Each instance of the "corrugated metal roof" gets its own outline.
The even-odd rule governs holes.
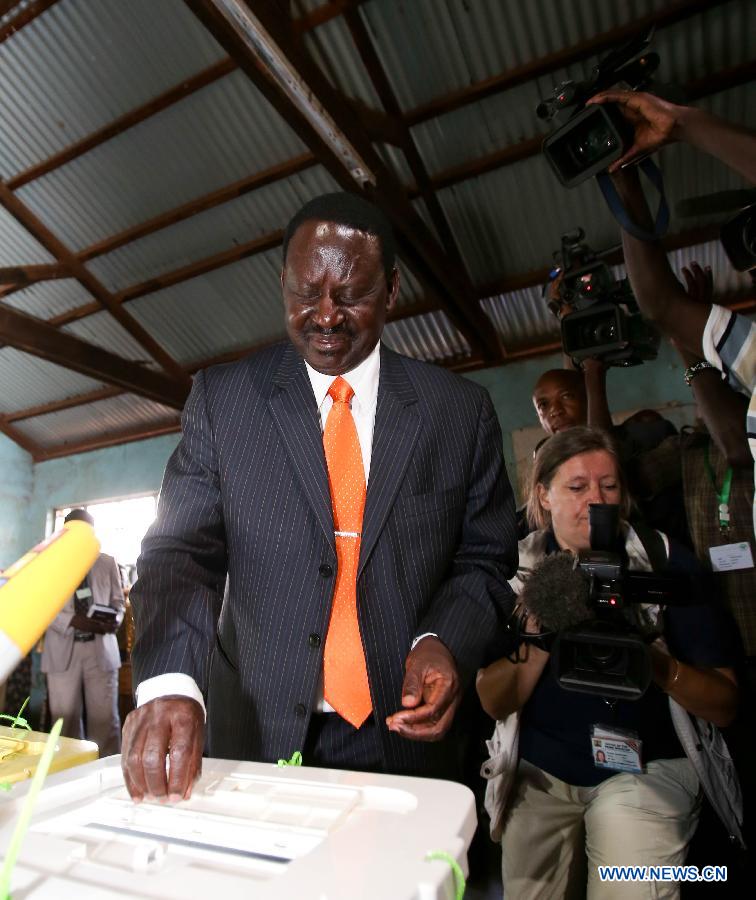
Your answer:
[[[72,279],[60,279],[49,281],[41,282],[14,293],[1,302],[9,306],[36,317],[45,319],[54,317],[73,309],[93,302],[94,298],[80,283]]]
[[[361,101],[371,108],[381,108],[381,103],[355,46],[346,22],[340,18],[335,18],[304,35],[304,42],[311,55],[334,87],[346,96]]]
[[[281,259],[279,250],[274,250],[247,259],[128,303],[127,309],[176,360],[187,365],[224,353],[282,338],[284,334],[283,312],[279,279]]]
[[[19,189],[18,196],[54,231],[64,237],[69,247],[78,249],[268,167],[305,152],[305,146],[242,72],[234,72],[45,176]]]
[[[129,244],[89,263],[88,267],[110,290],[120,290],[255,239],[284,227],[290,218],[305,202],[322,193],[338,190],[337,184],[325,169],[318,167],[301,172],[285,180],[275,182],[242,197],[211,209]]]
[[[130,110],[136,108],[225,56],[221,48],[180,0],[129,0],[128,4],[118,0],[67,0],[56,4],[0,46],[0,121],[0,175],[7,179],[99,129]]]
[[[14,423],[14,427],[28,439],[43,448],[69,443],[74,444],[105,435],[112,436],[142,426],[146,429],[179,421],[177,411],[132,394],[124,394],[88,405],[55,412]]]
[[[10,347],[5,347],[0,350],[0,383],[2,387],[0,394],[0,413],[7,413],[85,393],[103,387],[102,383],[77,373],[71,370],[18,351]]]
[[[541,295],[541,287],[534,287],[481,300],[481,307],[491,320],[499,337],[508,351],[516,350],[529,344],[548,343],[559,339],[559,324],[556,318],[548,309]]]
[[[494,76],[505,70],[557,51],[598,33],[664,6],[663,0],[607,3],[602,0],[582,0],[567,5],[556,0],[478,0],[472,4],[467,0],[412,0],[390,0],[362,5],[361,12],[376,39],[378,53],[403,109],[408,110],[451,92]]]
[[[62,0],[0,46],[0,119],[0,177],[8,176],[83,137],[225,56],[182,0],[99,0]],[[235,72],[16,192],[62,241],[76,250],[303,152],[305,147],[241,72]],[[577,0],[569,5],[551,0],[373,0],[358,6],[403,108],[410,109],[668,6],[665,0]],[[619,242],[619,230],[593,183],[563,191],[540,158],[535,157],[443,189],[438,193],[474,284],[481,284],[548,265],[562,233],[582,224],[595,250]],[[126,308],[177,360],[186,365],[284,336],[279,283],[280,250],[275,249],[130,302]],[[161,231],[87,264],[114,291],[181,267],[279,228],[302,201],[336,185],[323,169],[314,168]],[[562,79],[586,77],[594,60],[589,59],[415,127],[413,133],[429,173],[436,174],[540,133],[544,127],[534,116],[534,105]],[[662,78],[682,83],[751,59],[756,7],[750,0],[732,0],[657,32]],[[62,411],[39,423],[22,419],[17,426],[45,446],[152,423],[174,413],[143,400],[114,398],[115,405]],[[82,393],[100,384],[6,348],[0,351],[0,380],[7,411]],[[381,106],[343,20],[336,18],[303,37],[338,90],[375,108]],[[509,351],[553,341],[558,331],[536,288],[484,300],[482,305]],[[469,348],[443,311],[393,321],[386,327],[386,342],[409,355],[441,362],[470,358]],[[683,147],[671,147],[661,155],[670,201],[739,186],[741,181],[717,162]],[[70,279],[33,286],[8,298],[9,305],[41,317],[53,316],[92,301],[87,292]],[[65,330],[132,360],[147,360],[147,354],[107,313],[101,312],[67,325]],[[0,267],[54,261],[0,209]],[[750,85],[729,90],[700,104],[732,120],[756,124],[756,89]],[[732,293],[748,282],[730,271],[716,242],[673,254],[675,267],[696,257],[714,268],[720,293]],[[399,309],[432,299],[402,263]],[[414,182],[402,151],[390,146],[376,148],[404,185]],[[296,15],[323,5],[319,0],[295,0]],[[694,228],[704,219],[673,220],[672,231]],[[416,210],[430,222],[423,200],[413,200]]]
[[[470,356],[470,347],[466,340],[451,323],[444,312],[437,311],[389,323],[385,327],[382,339],[388,346],[396,351],[418,359],[434,362],[452,361]]]

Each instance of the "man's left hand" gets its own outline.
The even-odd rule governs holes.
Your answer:
[[[461,697],[459,678],[455,662],[450,652],[438,638],[427,636],[422,639],[410,653],[405,664],[405,674],[402,690],[402,705],[404,709],[388,717],[386,722],[389,729],[411,740],[434,741],[440,740],[450,728]]]

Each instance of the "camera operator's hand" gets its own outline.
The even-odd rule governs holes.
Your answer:
[[[692,261],[690,267],[682,267],[682,273],[686,283],[687,294],[693,300],[711,306],[713,302],[713,296],[714,290],[712,269],[708,265],[705,269],[696,261]]]
[[[599,93],[587,101],[586,105],[612,103],[616,104],[624,116],[634,128],[634,141],[629,150],[609,167],[610,173],[651,153],[670,143],[680,139],[678,132],[680,115],[685,108],[668,102],[652,94],[615,89],[611,89]]]
[[[608,169],[612,172],[674,141],[683,141],[715,157],[740,174],[752,184],[756,184],[756,135],[752,130],[729,122],[695,107],[673,104],[648,93],[612,89],[598,93],[587,101],[587,105],[598,103],[614,103],[634,128],[634,143],[626,153]]]

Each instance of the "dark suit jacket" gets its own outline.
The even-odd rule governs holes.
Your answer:
[[[167,671],[191,674],[208,700],[209,751],[212,756],[272,761],[302,749],[318,686],[337,566],[330,496],[318,412],[304,363],[289,343],[263,350],[239,362],[198,373],[183,415],[183,437],[167,466],[156,521],[143,543],[138,582],[131,592],[137,635],[133,656],[135,683]],[[409,741],[387,731],[384,718],[399,709],[404,665],[413,637],[428,631],[438,634],[454,656],[463,679],[468,684],[513,600],[507,581],[517,569],[513,497],[503,464],[500,428],[487,392],[472,382],[383,348],[358,578],[358,612],[376,718],[379,723],[388,772],[448,773],[453,746]]]

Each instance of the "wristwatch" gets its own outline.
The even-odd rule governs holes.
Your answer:
[[[686,368],[684,374],[684,378],[686,385],[690,386],[694,377],[704,370],[717,368],[706,361],[702,360]]]

